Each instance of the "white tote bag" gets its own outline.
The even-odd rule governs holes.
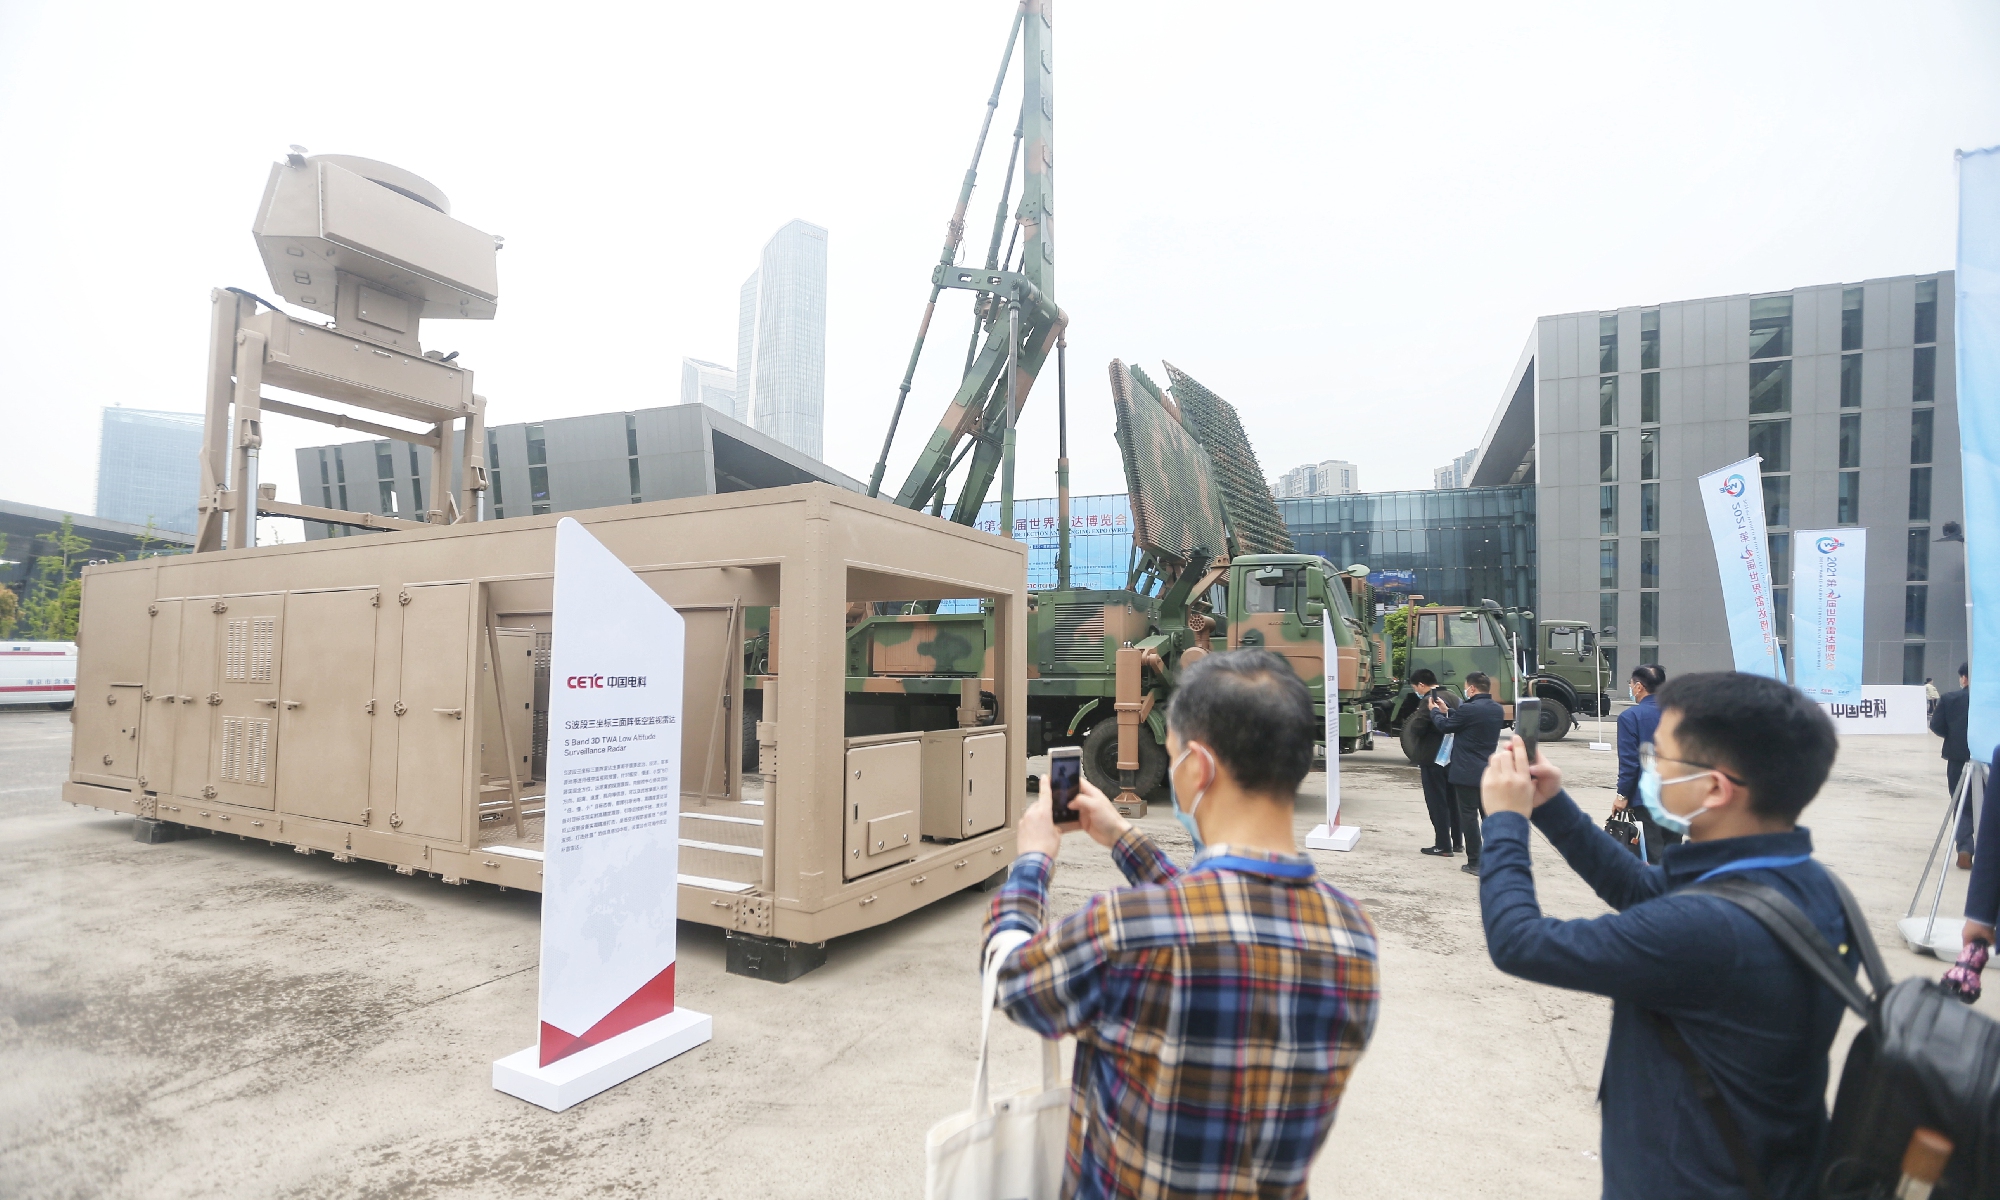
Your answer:
[[[997,935],[988,945],[981,994],[981,1039],[970,1110],[940,1120],[926,1133],[926,1200],[1057,1200],[1062,1180],[1068,1129],[1069,1087],[1062,1085],[1056,1041],[1043,1041],[1041,1086],[990,1102],[988,1094],[991,1030],[1001,961],[1029,938],[1017,929]]]

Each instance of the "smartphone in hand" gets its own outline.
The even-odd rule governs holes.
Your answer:
[[[1053,747],[1050,752],[1049,783],[1053,821],[1058,825],[1072,824],[1080,820],[1072,804],[1080,790],[1081,768],[1081,748],[1075,746]]]
[[[1517,701],[1515,708],[1514,732],[1524,743],[1528,761],[1531,765],[1536,761],[1541,715],[1541,702],[1539,698],[1525,698]]]

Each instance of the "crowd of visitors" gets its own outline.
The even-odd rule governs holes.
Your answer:
[[[1645,856],[1608,835],[1565,791],[1562,771],[1501,731],[1506,719],[1486,675],[1469,673],[1462,701],[1426,670],[1414,673],[1420,777],[1435,857],[1467,856],[1462,869],[1478,877],[1488,954],[1503,973],[1613,1001],[1601,1095],[1603,1194],[1618,1197],[1816,1197],[1828,1130],[1829,1055],[1844,1001],[1750,910],[1704,886],[1722,878],[1757,883],[1839,953],[1851,976],[1867,932],[1852,928],[1839,883],[1814,859],[1812,835],[1797,822],[1827,778],[1838,748],[1833,724],[1822,708],[1785,683],[1738,673],[1689,674],[1669,682],[1657,665],[1634,669],[1619,726],[1618,809],[1644,823]],[[1077,1038],[1062,1195],[1082,1197],[1298,1197],[1375,1025],[1379,999],[1375,931],[1360,906],[1325,881],[1293,840],[1295,797],[1321,734],[1309,693],[1283,659],[1264,650],[1210,654],[1185,672],[1166,716],[1174,814],[1194,841],[1194,861],[1183,869],[1086,781],[1071,825],[1056,826],[1046,797],[1030,808],[1019,826],[1019,856],[990,910],[985,940],[998,937],[998,1004],[1012,1019],[1047,1038]],[[1061,837],[1074,831],[1108,849],[1130,886],[1098,894],[1072,915],[1051,920],[1047,899]],[[1613,911],[1591,920],[1558,920],[1540,912],[1529,848],[1532,825]],[[2000,913],[2000,819],[1981,823],[1965,935],[1991,941]],[[1943,697],[1934,715],[1945,723],[1964,708],[1963,691]],[[1983,802],[1993,819],[2000,795],[1990,786]]]

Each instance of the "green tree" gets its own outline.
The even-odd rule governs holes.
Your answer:
[[[37,556],[29,582],[28,598],[22,609],[21,627],[27,635],[36,639],[56,641],[73,640],[76,635],[80,596],[80,571],[91,545],[88,539],[74,533],[72,519],[66,515],[58,532],[47,537],[55,552]]]
[[[18,595],[10,588],[0,584],[0,640],[11,636],[14,626],[20,615],[20,604]],[[4,553],[4,546],[0,546],[0,553]]]

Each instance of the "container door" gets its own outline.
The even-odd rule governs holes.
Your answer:
[[[274,808],[274,784],[279,748],[278,739],[281,633],[285,596],[281,594],[224,597],[221,618],[220,676],[215,768],[217,799],[224,803],[262,809]]]
[[[370,760],[376,708],[373,677],[379,592],[373,589],[295,593],[288,598],[284,656],[285,677],[279,719],[286,760],[277,778],[279,811],[358,825],[368,815]]]
[[[143,717],[141,726],[139,776],[143,787],[154,792],[171,792],[178,729],[182,719],[179,684],[180,626],[184,601],[162,599],[151,606],[149,656],[143,696]]]
[[[397,787],[390,825],[403,833],[463,842],[469,791],[466,756],[468,729],[470,639],[475,631],[472,584],[451,584],[407,588],[408,603],[400,605],[403,624],[398,688]]]
[[[915,858],[918,847],[921,782],[921,741],[913,740],[849,748],[845,761],[846,832],[844,841],[843,876],[850,879]]]
[[[123,780],[136,778],[140,729],[143,719],[143,687],[138,681],[106,683],[91,689],[89,696],[79,687],[76,709],[73,760],[77,772]]]
[[[192,799],[215,795],[217,758],[211,753],[217,726],[219,661],[218,633],[227,616],[213,611],[215,601],[208,599],[180,600],[177,712],[175,720],[175,745],[172,782],[155,781],[161,791]]]
[[[968,837],[1000,827],[1006,817],[1007,735],[1003,730],[965,738],[964,744],[964,776],[967,790],[964,805],[964,827],[960,833],[960,837]]]

